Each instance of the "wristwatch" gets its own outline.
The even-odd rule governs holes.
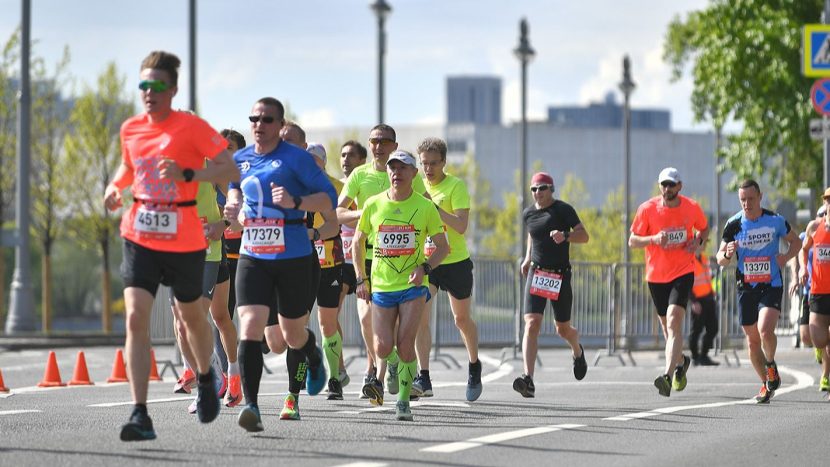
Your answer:
[[[432,271],[433,268],[430,266],[428,262],[425,262],[421,264],[422,267],[425,275],[429,275]]]
[[[297,210],[301,204],[302,202],[302,198],[299,196],[293,196],[292,200],[293,198],[294,205],[293,209]]]
[[[364,283],[365,282],[365,278],[359,278],[356,280],[355,287],[356,287]]]
[[[182,171],[182,172],[185,182],[191,182],[193,179],[195,175],[195,171],[191,168],[187,168]]]
[[[565,231],[567,232],[563,232],[564,239],[567,241],[569,239],[570,235],[570,231]]]

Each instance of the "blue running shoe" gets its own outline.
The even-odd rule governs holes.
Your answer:
[[[481,361],[477,359],[476,363],[469,363],[469,371],[466,392],[466,399],[471,402],[477,400],[481,395],[483,388],[481,380],[482,366]]]
[[[327,381],[325,369],[323,365],[323,353],[319,346],[314,349],[318,356],[318,363],[315,367],[309,364],[306,376],[306,389],[308,394],[312,396],[316,395],[322,391],[326,386]]]
[[[248,432],[260,432],[264,430],[258,406],[254,404],[247,404],[240,412],[238,418],[238,424]]]
[[[196,401],[196,412],[200,422],[205,423],[209,423],[216,419],[220,410],[220,400],[217,394],[216,376],[212,368],[209,371],[210,380],[206,383],[199,382],[198,387],[198,393]]]
[[[140,441],[156,439],[156,434],[151,420],[147,413],[138,410],[134,410],[130,418],[129,422],[122,426],[120,436],[121,441]]]

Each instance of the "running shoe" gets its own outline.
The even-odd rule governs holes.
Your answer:
[[[364,375],[363,382],[363,386],[364,386],[370,382],[372,378],[376,378],[376,368],[374,368]],[[368,396],[367,396],[361,391],[359,398],[362,399],[368,399]]]
[[[195,414],[197,411],[197,398],[194,398],[188,407],[188,413],[191,414]]]
[[[397,420],[402,421],[413,421],[413,416],[410,407],[409,401],[398,400],[396,403],[396,416]]]
[[[140,441],[156,439],[156,434],[154,430],[152,422],[148,414],[135,408],[128,422],[121,427],[120,438],[123,441]]]
[[[228,388],[226,393],[224,397],[224,402],[225,406],[229,407],[233,407],[237,406],[241,402],[243,395],[241,389],[241,375],[233,375],[229,377],[228,384]]]
[[[664,374],[656,378],[654,382],[654,386],[658,389],[660,395],[665,397],[669,397],[671,392],[672,387],[672,383],[671,379],[668,375]]]
[[[308,365],[308,370],[306,374],[306,389],[308,394],[314,396],[321,392],[326,385],[326,372],[323,363],[323,353],[319,346],[314,349],[318,356],[318,363],[316,366]]]
[[[469,363],[468,368],[468,379],[466,391],[466,399],[469,401],[475,401],[480,397],[483,388],[481,380],[482,366],[481,361],[478,360],[474,363]]]
[[[774,390],[768,389],[767,382],[761,386],[760,392],[754,397],[757,404],[765,404],[769,403],[774,394]]]
[[[341,386],[342,387],[340,388],[345,387],[350,383],[350,378],[345,368],[343,368],[339,370],[338,378]]]
[[[260,432],[264,430],[264,426],[263,426],[260,413],[257,405],[253,404],[247,404],[240,412],[238,418],[238,424],[248,432]]]
[[[284,398],[284,405],[280,415],[280,420],[300,420],[300,415],[297,397],[290,393]]]
[[[583,349],[582,344],[580,344],[581,355],[573,359],[573,372],[576,380],[582,380],[585,376],[588,369],[587,362],[585,358],[584,347]]]
[[[338,379],[329,379],[328,384],[328,393],[327,400],[343,400],[343,392],[341,384]]]
[[[513,389],[524,397],[527,398],[531,398],[535,397],[535,386],[531,376],[523,374],[514,380],[513,385]]]
[[[698,358],[696,364],[696,365],[705,366],[718,366],[720,363],[711,359],[708,355],[704,355],[699,357]]]
[[[196,386],[196,377],[193,371],[189,368],[187,368],[174,386],[174,393],[183,393],[190,394],[192,389]]]
[[[771,362],[766,365],[767,376],[767,380],[766,384],[769,390],[773,392],[779,388],[781,383],[781,379],[775,362]]]
[[[411,388],[411,396],[419,397],[433,397],[434,393],[432,387],[431,380],[429,376],[421,373],[419,373],[413,381]]]
[[[385,380],[387,388],[390,394],[394,395],[399,392],[398,375],[398,365],[387,364],[387,372]]]
[[[814,348],[814,352],[816,361],[818,364],[822,364],[822,359],[823,353],[821,348]]]
[[[379,382],[375,376],[371,376],[369,381],[365,383],[362,389],[362,394],[365,395],[372,405],[377,406],[383,405],[383,401],[384,391],[382,383]]]
[[[217,394],[220,399],[226,395],[228,386],[228,378],[224,373],[220,373],[220,375],[217,379]]]
[[[683,355],[683,364],[676,367],[672,387],[673,385],[673,389],[679,392],[684,390],[687,384],[687,380],[686,375],[689,367],[691,363],[691,359],[687,355]]]
[[[220,410],[220,403],[216,388],[216,376],[211,368],[208,373],[210,380],[206,383],[198,382],[198,394],[196,399],[197,409],[197,415],[201,423],[209,423],[216,419]]]
[[[821,377],[819,387],[820,391],[829,392],[830,392],[830,378],[826,377]]]

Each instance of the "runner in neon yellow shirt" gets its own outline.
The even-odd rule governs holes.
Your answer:
[[[389,156],[387,166],[391,187],[386,191],[368,199],[363,209],[353,243],[353,254],[356,273],[358,298],[371,303],[377,356],[388,361],[389,367],[397,366],[399,391],[396,406],[396,419],[409,421],[413,419],[409,404],[410,388],[416,372],[415,338],[429,290],[423,281],[433,268],[438,266],[448,253],[449,248],[439,214],[433,203],[413,191],[413,179],[418,175],[415,159],[409,152],[397,151]],[[383,404],[383,386],[376,378],[364,385],[363,392],[375,406]],[[374,245],[374,256],[371,273],[371,284],[367,281],[365,240]],[[428,235],[433,237],[436,248],[429,260],[424,257],[423,246]],[[392,347],[397,341],[397,353]]]
[[[448,292],[452,312],[468,353],[469,362],[466,395],[468,401],[477,400],[482,392],[481,373],[481,363],[478,358],[478,335],[476,323],[471,317],[471,299],[473,283],[473,266],[464,237],[468,224],[470,204],[469,192],[464,181],[457,177],[445,173],[447,144],[439,138],[427,138],[418,147],[419,158],[423,167],[427,190],[438,207],[450,248],[449,254],[429,276],[430,295],[435,296],[439,288]],[[431,397],[433,393],[429,371],[429,354],[432,343],[430,328],[431,300],[429,300],[422,316],[416,342],[420,371],[412,386],[412,395],[420,397]],[[426,241],[425,253],[428,257],[435,250],[434,242]]]
[[[365,164],[355,168],[349,176],[339,197],[337,209],[338,222],[342,225],[354,226],[360,217],[362,210],[367,199],[390,188],[390,182],[386,166],[390,154],[398,148],[395,131],[390,125],[378,124],[369,133],[369,148],[373,156],[372,164]],[[368,360],[365,384],[373,377],[383,379],[386,372],[384,360],[377,363],[372,340],[373,333],[370,310],[365,302],[358,300],[358,310],[361,326],[361,331],[365,342]],[[398,392],[396,367],[391,367],[386,379],[387,387],[391,395]],[[427,195],[426,189],[420,177],[415,177],[412,181],[415,193]],[[366,271],[371,271],[371,263],[373,256],[372,245],[367,245]],[[352,209],[355,201],[357,202],[357,209]]]

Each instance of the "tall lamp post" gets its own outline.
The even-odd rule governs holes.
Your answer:
[[[524,234],[522,212],[525,206],[525,198],[527,178],[527,66],[536,53],[530,45],[528,35],[528,24],[525,17],[520,22],[520,30],[519,45],[514,49],[514,53],[521,63],[521,126],[520,149],[520,171],[519,194],[519,218],[517,223],[520,242],[519,241],[520,248],[517,257],[522,257],[526,249],[526,237]]]
[[[21,37],[21,61],[18,123],[16,207],[15,211],[16,225],[15,266],[11,287],[9,313],[5,327],[7,334],[35,330],[34,313],[34,298],[32,284],[29,246],[30,206],[30,120],[31,108],[30,75],[29,71],[30,57],[31,0],[22,0]]]
[[[386,48],[385,22],[392,10],[391,6],[384,0],[376,0],[370,4],[370,8],[374,11],[378,21],[378,65],[377,69],[378,75],[377,81],[378,85],[378,116],[377,123],[384,123],[384,63]]]
[[[189,84],[190,88],[189,105],[191,111],[197,112],[197,80],[196,76],[197,70],[197,59],[196,30],[197,26],[196,15],[196,0],[190,0],[188,10],[189,22],[188,20],[189,42]]]
[[[619,87],[624,96],[623,122],[624,144],[624,184],[623,211],[624,215],[622,229],[622,248],[624,268],[622,295],[623,310],[627,312],[631,310],[630,281],[630,249],[628,245],[628,230],[631,223],[630,214],[630,195],[631,173],[630,167],[631,151],[631,120],[630,97],[636,86],[631,77],[631,71],[630,58],[626,54],[623,59],[623,75]],[[627,330],[628,323],[627,314],[623,313],[621,319],[622,330]]]

